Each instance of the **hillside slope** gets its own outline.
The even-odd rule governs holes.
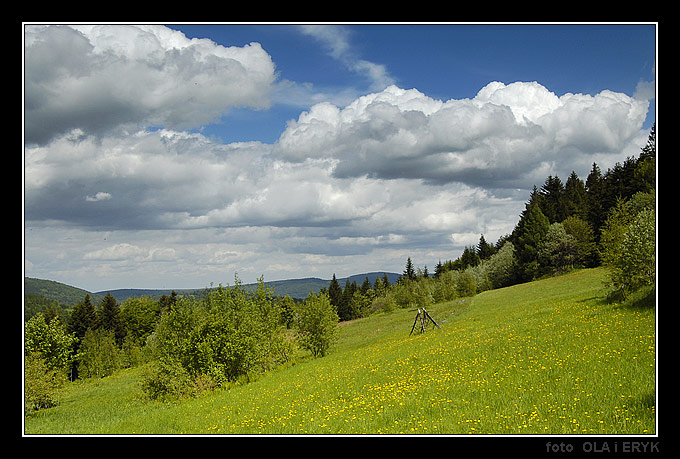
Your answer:
[[[654,308],[635,308],[607,302],[602,285],[604,270],[594,269],[492,291],[427,308],[442,328],[408,336],[416,311],[403,309],[341,324],[339,341],[331,354],[271,372],[250,383],[175,404],[155,404],[139,399],[139,382],[144,369],[133,369],[96,382],[85,382],[64,392],[61,406],[26,421],[27,433],[266,434],[652,434],[656,432],[656,328]],[[87,401],[99,394],[96,404]]]

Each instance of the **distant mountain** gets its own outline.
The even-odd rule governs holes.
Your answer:
[[[157,299],[164,295],[170,295],[173,290],[179,295],[194,295],[199,296],[206,288],[190,289],[123,289],[105,290],[94,293],[54,281],[31,278],[25,277],[24,291],[39,294],[49,299],[56,300],[63,304],[72,305],[82,301],[87,293],[96,305],[108,292],[119,302],[124,302],[127,298],[147,296]],[[321,289],[329,287],[330,279],[325,280],[318,278],[304,278],[264,282],[265,286],[273,289],[275,295],[282,296],[289,296],[295,299],[305,299],[310,292],[318,293]],[[367,277],[372,286],[377,276],[383,278],[384,272],[372,272],[370,273],[358,274],[343,278],[337,278],[340,286],[344,288],[346,281],[355,282],[360,285]],[[387,277],[393,285],[401,275],[387,272]],[[258,284],[247,284],[246,287],[253,287]]]
[[[47,280],[25,277],[24,288],[24,293],[33,293],[42,296],[51,300],[55,300],[62,304],[69,305],[73,305],[81,301],[89,294],[92,300],[95,304],[99,302],[104,295],[100,296],[82,289],[74,287],[55,281]]]

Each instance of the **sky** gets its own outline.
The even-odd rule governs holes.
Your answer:
[[[630,156],[638,156],[655,121],[657,24],[89,24],[30,24],[23,26],[23,275],[58,281],[93,292],[125,288],[202,288],[212,285],[311,277],[327,279],[374,271],[402,272],[407,259],[432,271],[437,262],[456,259],[465,247],[477,244],[481,235],[491,244],[512,231],[534,185],[540,187],[549,175],[565,180],[573,170],[584,180],[595,161],[603,171]]]

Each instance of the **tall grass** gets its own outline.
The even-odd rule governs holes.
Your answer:
[[[63,393],[62,404],[26,420],[26,433],[141,434],[505,434],[653,434],[656,430],[655,395],[655,309],[608,303],[602,285],[604,270],[594,269],[483,293],[473,298],[434,305],[427,310],[443,328],[409,336],[416,310],[401,310],[341,324],[340,340],[331,354],[280,369],[247,384],[171,405],[141,400],[138,385],[143,369],[129,370],[99,381],[75,384]]]

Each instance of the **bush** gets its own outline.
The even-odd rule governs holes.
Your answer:
[[[450,301],[458,297],[458,280],[460,273],[455,270],[451,270],[440,273],[437,278],[433,282],[433,299],[436,303]]]
[[[339,318],[331,304],[328,295],[324,293],[315,294],[311,291],[309,295],[302,303],[295,304],[294,311],[294,317],[295,327],[298,333],[298,339],[301,347],[310,351],[315,356],[324,356],[337,338],[337,325]]]
[[[490,258],[485,264],[489,281],[494,289],[504,287],[513,283],[516,264],[514,253],[514,245],[509,241],[504,243],[502,247],[493,255]]]
[[[418,278],[414,280],[402,279],[392,287],[395,301],[398,306],[402,308],[409,308],[428,307],[433,303],[434,299],[430,287],[430,279]]]
[[[88,329],[82,342],[78,356],[79,358],[78,373],[80,377],[84,378],[93,377],[104,377],[112,374],[121,367],[121,352],[116,343],[115,335],[112,330],[96,329]]]
[[[245,290],[237,279],[236,287],[220,287],[206,293],[202,299],[184,298],[178,301],[171,310],[163,314],[156,329],[147,342],[156,361],[152,372],[145,377],[145,392],[155,398],[165,395],[184,396],[201,390],[222,386],[252,372],[264,372],[287,360],[292,344],[286,339],[280,306],[260,280],[256,292]]]
[[[67,376],[72,360],[72,350],[75,339],[74,334],[68,334],[58,319],[47,322],[43,313],[37,313],[25,324],[24,335],[24,401],[27,414],[32,411],[57,405],[56,391],[68,380]]]
[[[24,362],[24,402],[26,414],[40,409],[52,407],[57,405],[56,391],[68,381],[65,370],[61,369],[50,369],[44,358],[38,353],[33,353],[26,356]]]
[[[477,284],[474,277],[468,272],[466,271],[461,273],[458,279],[457,292],[459,297],[466,297],[475,295],[477,291]]]
[[[631,292],[640,287],[647,285],[652,285],[655,281],[655,243],[655,218],[654,193],[637,193],[627,202],[619,201],[611,212],[603,227],[601,239],[601,253],[603,264],[609,269],[609,276],[608,285],[614,289],[613,294],[625,299]]]
[[[386,290],[382,295],[376,296],[371,304],[370,309],[371,314],[379,312],[389,313],[396,309],[397,305],[391,292]]]
[[[538,261],[545,270],[552,270],[558,273],[562,272],[576,263],[578,259],[578,250],[577,241],[575,237],[567,233],[562,223],[552,223],[547,233],[538,246]]]

